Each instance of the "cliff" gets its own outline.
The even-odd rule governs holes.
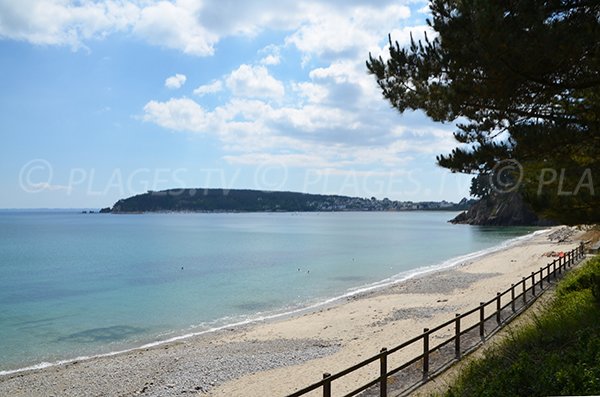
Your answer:
[[[541,218],[536,215],[528,204],[524,202],[520,194],[516,192],[511,193],[491,195],[478,201],[470,207],[467,211],[463,212],[449,222],[459,224],[482,225],[505,226],[544,226],[555,225],[556,223],[550,220]]]

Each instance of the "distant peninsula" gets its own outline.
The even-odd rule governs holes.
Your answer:
[[[380,200],[374,197],[368,198],[351,197],[338,195],[327,195],[292,192],[236,189],[172,189],[160,191],[151,191],[117,201],[112,207],[103,208],[100,213],[128,213],[171,212],[323,212],[346,211],[395,211],[428,210],[463,211],[473,204],[474,200],[463,199],[458,203],[443,201],[416,202],[408,201],[394,201],[387,198]]]

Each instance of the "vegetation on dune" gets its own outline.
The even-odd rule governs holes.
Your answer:
[[[600,394],[600,302],[600,257],[595,257],[580,268],[572,271],[560,283],[555,297],[542,314],[536,315],[532,323],[522,328],[512,331],[509,337],[497,346],[487,351],[482,359],[472,362],[461,374],[456,382],[446,393],[445,397],[468,396],[508,396],[579,395]]]

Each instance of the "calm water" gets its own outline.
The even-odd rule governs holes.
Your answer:
[[[395,281],[423,266],[438,265],[451,258],[492,247],[533,230],[522,228],[480,228],[446,223],[455,213],[444,212],[356,213],[155,214],[139,215],[103,215],[97,214],[0,212],[0,372],[48,362],[116,351],[229,324],[293,310],[347,294],[374,283]]]

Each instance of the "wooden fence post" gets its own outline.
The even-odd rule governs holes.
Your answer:
[[[573,263],[572,255],[572,251],[571,251],[569,252],[568,253],[568,267],[571,267]]]
[[[511,284],[511,306],[513,313],[516,311],[515,302],[515,283]]]
[[[524,277],[522,277],[522,281],[523,297],[523,302],[524,306],[525,306],[527,302],[526,297],[526,278]]]
[[[499,292],[497,293],[496,302],[496,316],[497,324],[500,325],[501,323],[501,293]]]
[[[542,291],[544,287],[543,284],[544,277],[543,274],[543,267],[541,267],[540,270],[540,288]]]
[[[428,378],[429,366],[429,328],[424,328],[423,333],[423,379],[427,379]]]
[[[484,309],[485,304],[484,302],[480,302],[480,336],[483,340],[484,336],[484,320],[485,322]]]
[[[460,344],[461,334],[461,325],[460,323],[461,315],[457,313],[455,316],[456,317],[455,324],[455,355],[456,359],[460,359],[461,355],[461,348]]]
[[[556,257],[553,261],[553,278],[555,279],[557,278],[556,269],[556,261],[557,263]]]
[[[559,265],[558,270],[559,270],[559,274],[562,274],[562,268],[563,258],[565,257],[560,257],[559,255],[559,259],[558,264]]]
[[[382,353],[380,360],[380,397],[387,397],[387,347],[386,349],[385,347],[381,349],[381,353]]]
[[[535,297],[536,294],[536,291],[535,274],[534,272],[531,273],[532,285],[532,293]]]
[[[331,397],[331,380],[328,379],[332,376],[331,375],[330,373],[324,373],[323,376],[323,378],[325,381],[323,385],[323,397]]]

